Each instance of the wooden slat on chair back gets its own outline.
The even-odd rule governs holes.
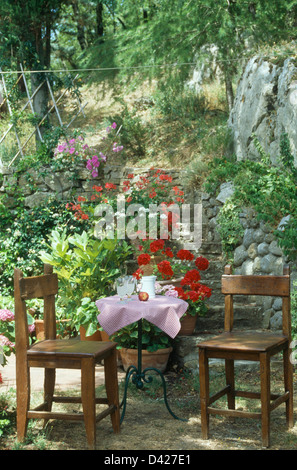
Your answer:
[[[21,299],[25,300],[37,298],[43,298],[50,295],[56,295],[58,291],[58,279],[56,274],[45,274],[45,275],[33,277],[23,278],[20,279],[20,287]]]
[[[225,268],[225,273],[222,277],[222,292],[225,296],[225,331],[232,331],[233,327],[233,319],[234,315],[233,310],[233,295],[250,295],[271,296],[282,297],[283,301],[282,311],[283,315],[283,333],[290,338],[291,332],[290,296],[290,273],[288,265],[284,267],[282,276],[276,276],[260,275],[256,276],[252,275],[232,275],[232,266],[228,265]]]
[[[23,278],[23,273],[16,269],[16,277],[15,294],[19,312],[20,311],[24,311],[25,307],[25,301],[30,299],[39,298],[44,298],[44,323],[45,339],[56,339],[55,297],[58,291],[58,278],[56,274],[53,274],[53,268],[49,265],[44,265],[44,275],[31,277]],[[23,325],[22,330],[26,328],[27,321],[23,313],[21,316]]]
[[[222,294],[243,295],[256,295],[267,296],[288,297],[290,294],[290,287],[289,276],[258,276],[250,275],[246,276],[236,275],[222,275]]]
[[[20,293],[20,281],[23,275],[22,270],[15,268],[14,273],[14,289],[15,311],[15,334],[16,354],[21,356],[24,350],[25,352],[29,345],[28,322],[27,320],[26,305],[22,299]]]

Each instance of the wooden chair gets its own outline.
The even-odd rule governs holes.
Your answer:
[[[58,291],[58,280],[50,265],[44,265],[44,275],[25,278],[19,269],[15,269],[14,278],[15,313],[16,357],[17,420],[17,432],[18,440],[22,441],[26,435],[28,419],[32,418],[48,420],[53,419],[84,420],[89,448],[94,450],[96,441],[96,422],[109,415],[111,416],[112,426],[115,433],[120,432],[120,425],[116,349],[116,345],[112,342],[82,341],[78,339],[56,339],[55,296]],[[27,317],[25,300],[43,297],[44,304],[45,340],[29,346]],[[72,369],[81,369],[81,397],[54,397],[55,368]],[[41,367],[45,369],[44,384],[44,403],[30,411],[30,367]],[[95,398],[95,364],[104,359],[105,382],[107,398]],[[53,402],[66,403],[82,403],[83,413],[68,413],[51,411]],[[96,403],[108,405],[96,416]]]
[[[198,344],[199,350],[199,366],[202,434],[204,439],[208,439],[209,431],[209,415],[213,414],[236,417],[259,418],[262,424],[262,439],[263,447],[270,447],[270,412],[282,403],[286,403],[286,418],[288,427],[293,427],[293,374],[292,365],[289,358],[289,350],[291,339],[290,292],[290,275],[288,267],[284,267],[283,276],[250,276],[232,275],[231,266],[226,266],[224,275],[222,277],[222,292],[225,296],[225,320],[224,333]],[[262,332],[239,332],[233,331],[233,296],[238,294],[247,295],[276,296],[282,298],[283,329],[282,334]],[[261,392],[259,393],[236,390],[234,378],[234,360],[260,361],[260,372]],[[284,377],[285,394],[280,395],[270,394],[270,357],[281,351],[283,352]],[[226,387],[211,397],[209,395],[209,358],[219,358],[225,360]],[[235,409],[235,396],[250,398],[257,398],[261,400],[261,413],[254,413],[242,411]],[[220,410],[210,405],[227,393],[228,408]]]

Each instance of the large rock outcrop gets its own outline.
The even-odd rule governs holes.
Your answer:
[[[295,165],[297,165],[297,68],[292,57],[280,62],[273,62],[258,57],[254,57],[248,61],[238,85],[233,109],[230,114],[229,123],[233,139],[233,148],[238,160],[247,159],[259,159],[259,155],[253,143],[253,135],[257,136],[263,148],[271,157],[272,162],[276,163],[279,152],[280,137],[284,132],[288,135],[291,147],[291,151],[295,158]]]

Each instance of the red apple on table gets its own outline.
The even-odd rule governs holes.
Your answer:
[[[140,301],[146,301],[150,298],[149,297],[148,293],[144,292],[139,292],[138,297]]]

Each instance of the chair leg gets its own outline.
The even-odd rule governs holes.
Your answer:
[[[104,359],[105,381],[106,392],[109,405],[115,405],[115,411],[111,415],[111,420],[114,433],[120,433],[120,415],[119,394],[118,387],[117,364],[117,355],[116,350],[110,356]]]
[[[208,359],[206,355],[205,349],[200,348],[199,351],[199,369],[200,391],[201,417],[201,421],[202,439],[208,439],[209,435],[209,415],[207,410],[209,399],[209,370]]]
[[[90,450],[94,450],[96,443],[96,414],[95,391],[95,363],[93,358],[85,358],[81,360],[81,395],[84,417],[88,446]]]
[[[17,367],[16,372],[16,389],[17,411],[17,435],[18,441],[22,442],[26,436],[27,432],[28,423],[27,412],[30,406],[30,373],[29,368],[27,364],[23,364],[23,368]]]
[[[44,402],[47,404],[46,409],[47,411],[51,411],[55,386],[56,370],[54,369],[45,368],[44,375]],[[44,427],[48,421],[45,418],[44,423]]]
[[[289,391],[289,398],[286,402],[286,419],[288,427],[291,428],[294,426],[293,409],[293,366],[290,360],[289,353],[289,349],[285,349],[283,352],[284,375],[284,385],[285,391]]]
[[[230,385],[230,391],[227,393],[228,409],[235,409],[235,396],[234,391],[235,387],[234,372],[234,360],[228,359],[226,359],[225,362],[226,383],[226,385]]]
[[[270,443],[270,356],[266,353],[260,353],[260,369],[261,391],[261,403],[262,425],[262,443],[263,447],[269,447]]]

